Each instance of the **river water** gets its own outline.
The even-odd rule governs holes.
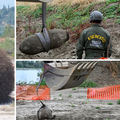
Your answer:
[[[34,84],[35,82],[39,82],[39,77],[37,75],[38,73],[42,73],[42,72],[40,69],[39,71],[35,69],[17,69],[16,72],[16,81],[17,85],[19,83],[25,82],[23,83],[30,84]]]

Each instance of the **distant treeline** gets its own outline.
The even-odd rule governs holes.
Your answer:
[[[38,68],[43,69],[44,62],[40,61],[16,61],[16,68]]]
[[[5,27],[6,26],[0,26],[0,36],[3,35]]]
[[[14,27],[8,24],[8,25],[5,26],[4,29],[1,27],[0,28],[0,35],[2,38],[11,37],[9,38],[14,38]],[[1,30],[1,28],[2,28],[2,29]],[[3,30],[4,30],[4,31],[3,32]]]
[[[5,38],[5,41],[4,42],[0,41],[0,48],[4,49],[8,54],[14,56],[14,40],[10,38]]]
[[[0,36],[3,37],[9,37],[13,38],[14,36],[14,11],[15,13],[14,7],[11,7],[10,9],[9,5],[7,9],[6,6],[5,7],[4,4],[2,9],[0,9]]]
[[[7,24],[14,25],[14,10],[15,12],[14,7],[11,7],[10,9],[9,5],[7,9],[6,6],[5,7],[4,4],[2,9],[0,9],[0,25],[3,24]]]

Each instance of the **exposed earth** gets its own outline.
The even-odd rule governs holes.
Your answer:
[[[49,51],[50,52],[44,52],[34,55],[26,55],[21,52],[20,53],[19,46],[20,42],[24,39],[21,38],[21,36],[25,36],[25,31],[22,26],[25,26],[26,22],[22,22],[19,26],[17,23],[17,40],[16,45],[17,43],[16,49],[17,59],[54,59],[52,58],[57,59],[75,59],[77,58],[76,53],[76,43],[74,42],[70,44],[70,40],[60,47]],[[111,39],[113,49],[112,56],[109,58],[114,59],[120,59],[120,24],[117,24],[116,22],[113,34],[113,36],[112,41]],[[106,30],[110,32],[111,35],[112,33],[113,26],[114,20],[114,18],[107,18],[104,22],[104,24],[103,25]],[[35,23],[37,23],[41,24],[41,17],[35,20],[31,20],[31,23],[29,23],[33,26],[35,26]],[[92,10],[91,11],[100,9],[100,7],[104,5],[104,3],[100,3],[99,5],[94,6]],[[109,7],[114,4],[118,4],[116,3],[113,3],[109,4]],[[69,38],[72,39],[71,37]],[[84,59],[84,54],[83,57]],[[71,36],[71,32],[70,35]],[[76,39],[75,41],[77,41]]]
[[[87,88],[83,88],[77,87],[76,89],[72,89],[72,88],[64,90],[56,91],[52,91],[51,89],[51,100],[47,101],[43,101],[48,107],[49,108],[53,111],[53,115],[57,115],[56,116],[55,120],[120,120],[120,106],[118,103],[117,105],[117,100],[103,100],[87,99]],[[87,79],[97,83],[100,88],[102,87],[114,85],[120,85],[120,62],[118,62],[118,69],[117,68],[115,64],[112,62],[111,64],[115,67],[110,67],[109,62],[99,62],[97,65],[88,77]],[[17,100],[16,103],[16,120],[37,120],[37,112],[41,105],[39,101],[34,101],[28,100],[30,101],[21,100]],[[113,105],[108,105],[109,103],[113,103]]]
[[[70,89],[58,91],[51,91],[51,100],[49,101],[44,101],[45,104],[53,111],[53,115],[57,115],[56,116],[55,120],[98,120],[120,120],[120,105],[117,104],[117,100],[101,100],[87,99],[87,89],[85,88],[77,88],[76,90]],[[17,114],[16,120],[37,120],[37,112],[41,105],[39,101],[23,101],[19,100],[20,101],[17,101]],[[108,105],[108,103],[113,103],[113,105]],[[63,94],[60,96],[58,95]]]

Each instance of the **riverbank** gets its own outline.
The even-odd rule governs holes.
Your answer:
[[[51,100],[47,101],[43,101],[48,107],[49,108],[53,111],[53,115],[56,115],[56,118],[53,120],[98,120],[96,119],[103,120],[120,120],[120,108],[118,104],[117,105],[117,100],[99,100],[87,99],[87,88],[78,88],[75,90],[71,89],[62,90],[58,91],[51,91]],[[17,114],[16,120],[37,120],[37,112],[41,105],[39,101],[26,101],[18,100],[17,103],[17,107],[16,116]],[[109,105],[109,103],[113,103],[113,105]]]

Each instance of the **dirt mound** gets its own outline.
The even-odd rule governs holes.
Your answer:
[[[99,87],[108,86],[115,85],[119,85],[120,83],[120,71],[119,73],[120,69],[120,62],[116,63],[118,64],[118,68],[114,66],[116,65],[114,64],[115,62],[110,62],[106,61],[108,62],[102,62],[102,61],[97,64],[97,65],[88,77],[87,80],[92,80],[92,82],[96,82],[99,86]],[[114,69],[111,69],[110,65],[111,63],[113,64],[112,67]]]

